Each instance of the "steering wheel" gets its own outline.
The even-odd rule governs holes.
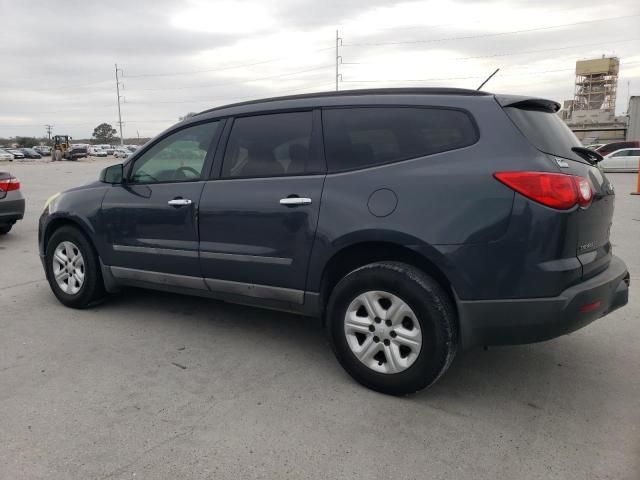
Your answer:
[[[194,178],[196,178],[200,176],[200,172],[199,172],[195,169],[189,166],[182,166],[184,167],[179,167],[176,171],[174,176],[177,178],[179,173],[181,174],[183,178],[192,178],[184,174],[185,171],[191,172],[194,174]]]

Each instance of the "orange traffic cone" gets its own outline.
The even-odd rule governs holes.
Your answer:
[[[635,192],[631,192],[632,195],[640,195],[640,159],[639,161],[637,177],[637,183],[636,190]]]

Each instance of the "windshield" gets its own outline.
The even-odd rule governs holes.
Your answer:
[[[582,147],[581,143],[574,134],[557,114],[546,111],[533,109],[527,109],[515,107],[505,107],[504,110],[520,130],[537,149],[546,153],[559,156],[570,159],[584,162],[584,159],[571,150],[574,147]]]

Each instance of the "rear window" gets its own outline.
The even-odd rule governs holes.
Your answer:
[[[464,147],[476,143],[478,135],[474,124],[468,113],[457,110],[430,108],[392,107],[331,108],[323,111],[323,125],[326,155],[329,171],[341,171],[362,168],[414,158]]]
[[[584,159],[571,150],[574,147],[582,147],[581,143],[574,134],[557,114],[541,110],[512,107],[505,107],[504,110],[519,129],[538,150],[550,154],[566,158],[580,161],[584,163]]]

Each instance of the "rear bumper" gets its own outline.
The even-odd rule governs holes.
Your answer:
[[[614,256],[606,270],[596,276],[565,290],[558,297],[501,300],[457,301],[460,324],[460,335],[463,348],[479,345],[502,345],[532,343],[547,340],[575,331],[628,303],[629,275],[626,266],[622,260]]]
[[[9,196],[14,197],[13,192],[9,192],[8,196],[0,201],[0,224],[8,223],[12,223],[23,218],[25,209],[25,201],[21,194],[14,195],[16,198],[10,198]]]

